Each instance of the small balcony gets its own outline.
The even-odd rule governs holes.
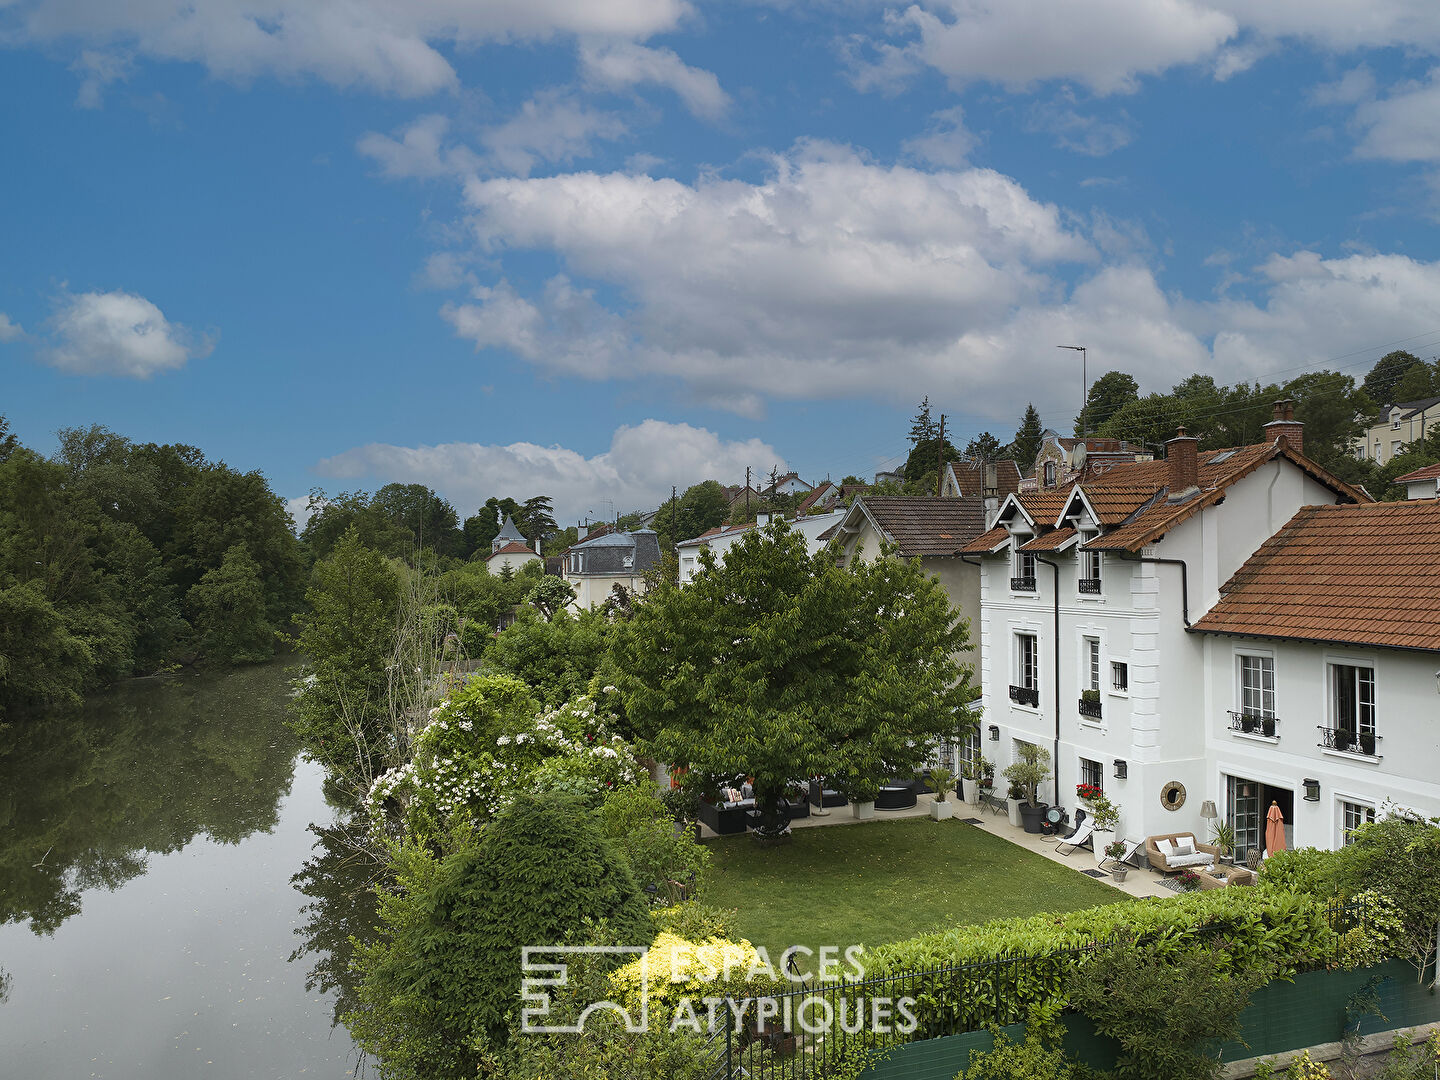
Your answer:
[[[1039,705],[1039,697],[1038,688],[1010,685],[1009,690],[1010,701],[1037,709]]]
[[[1080,578],[1078,581],[1078,593],[1084,595],[1099,595],[1101,592],[1101,578]]]
[[[1094,699],[1082,696],[1078,702],[1077,709],[1080,716],[1096,719],[1102,719],[1102,704],[1097,695]]]
[[[1010,581],[1011,592],[1036,592],[1037,587],[1036,582],[1036,577],[1012,577]]]
[[[1232,732],[1263,737],[1269,739],[1279,739],[1278,719],[1272,716],[1236,711],[1229,711],[1230,722],[1228,727]]]
[[[1377,753],[1377,743],[1380,737],[1371,732],[1354,730],[1349,728],[1333,728],[1317,725],[1321,735],[1320,746],[1325,749],[1352,754],[1362,757],[1374,757]]]

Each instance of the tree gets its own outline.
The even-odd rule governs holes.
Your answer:
[[[521,533],[530,541],[532,548],[539,544],[541,540],[557,530],[558,526],[554,518],[551,497],[538,495],[525,500],[515,517],[515,522]]]
[[[1375,405],[1394,404],[1398,399],[1394,391],[1403,377],[1414,367],[1423,363],[1420,358],[1407,351],[1397,350],[1386,354],[1377,361],[1365,378],[1362,385],[1365,392]]]
[[[948,462],[960,460],[961,455],[948,438],[942,441],[937,437],[916,444],[908,457],[903,469],[907,487],[912,487],[917,494],[935,494],[936,483],[942,460]]]
[[[913,448],[938,437],[938,425],[932,420],[931,407],[927,395],[917,408],[917,413],[912,419],[912,426],[908,436]]]
[[[1391,943],[1399,949],[1399,956],[1415,966],[1420,982],[1430,970],[1433,985],[1437,949],[1440,945],[1440,825],[1435,821],[1394,813],[1382,820],[1361,825],[1338,855],[1342,883],[1352,892],[1368,889],[1379,891],[1396,902],[1402,928]]]
[[[965,452],[965,456],[973,460],[992,462],[1000,459],[1004,454],[1004,449],[994,435],[987,431],[979,434],[968,443]]]
[[[1393,395],[1395,402],[1407,402],[1418,401],[1440,396],[1440,361],[1433,366],[1418,362],[1405,372],[1394,387]]]
[[[462,547],[462,537],[458,529],[456,511],[449,503],[428,487],[418,484],[396,484],[381,487],[371,499],[370,510],[381,518],[405,530],[412,550],[427,547],[442,555],[458,555]],[[391,554],[409,555],[408,551]]]
[[[562,578],[555,575],[548,574],[534,584],[525,595],[524,600],[542,614],[547,621],[553,621],[576,597],[571,585]]]
[[[617,627],[606,670],[620,691],[630,725],[654,757],[689,767],[715,784],[752,776],[768,833],[783,827],[780,799],[796,777],[827,774],[857,793],[891,775],[911,776],[939,740],[954,737],[970,723],[967,706],[978,695],[957,655],[969,648],[966,628],[940,585],[916,564],[889,557],[841,568],[823,554],[808,555],[804,538],[781,521],[743,535],[718,565],[708,551],[700,555],[705,571],[683,589],[664,590],[639,605],[631,619]]]
[[[495,636],[484,655],[487,667],[510,674],[522,680],[550,707],[555,707],[584,692],[605,657],[610,624],[603,615],[585,611],[546,622],[523,608],[513,624]]]
[[[220,566],[207,572],[189,591],[185,600],[202,649],[207,656],[229,663],[257,663],[273,657],[276,628],[268,621],[260,568],[244,543],[235,543],[226,553]]]
[[[1010,448],[1010,455],[1017,463],[1022,474],[1029,474],[1033,471],[1040,448],[1043,432],[1039,415],[1033,403],[1028,403]]]
[[[521,947],[572,942],[591,923],[604,922],[617,942],[645,945],[654,937],[645,902],[624,858],[600,834],[593,814],[576,798],[551,793],[541,796],[521,795],[472,841],[442,860],[410,843],[401,849],[397,890],[380,894],[381,941],[358,950],[360,1008],[345,1018],[360,1047],[382,1059],[382,1076],[412,1080],[451,1080],[476,1076],[483,1054],[505,1042],[511,1022],[520,1012]]]
[[[384,741],[388,714],[386,666],[393,658],[399,601],[399,581],[393,567],[378,553],[362,544],[357,527],[352,526],[341,538],[329,555],[316,564],[306,596],[308,610],[297,619],[300,627],[299,644],[308,661],[309,674],[294,702],[296,726],[308,750],[334,769],[348,773],[358,765],[363,776],[372,771],[356,758]]]
[[[486,559],[491,553],[491,542],[500,531],[505,515],[516,516],[521,510],[520,505],[510,498],[501,499],[491,496],[477,513],[464,521],[464,549],[468,558]]]
[[[1112,371],[1106,373],[1090,385],[1084,407],[1075,422],[1075,434],[1079,436],[1094,431],[1126,404],[1137,399],[1139,395],[1138,382],[1126,372]]]

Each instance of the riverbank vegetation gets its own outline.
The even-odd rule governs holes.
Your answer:
[[[51,705],[78,702],[85,693],[123,678],[204,660],[224,664],[258,662],[270,658],[303,597],[305,561],[284,503],[259,472],[241,472],[188,445],[137,444],[100,426],[59,431],[59,448],[49,459],[18,442],[0,417],[0,721]]]

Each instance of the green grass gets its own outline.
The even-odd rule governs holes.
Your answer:
[[[778,847],[759,847],[747,835],[710,839],[713,865],[705,902],[738,910],[737,932],[757,946],[764,945],[774,961],[790,945],[874,946],[925,932],[1006,917],[1074,910],[1127,900],[1124,893],[1078,872],[1095,864],[1088,852],[1077,852],[1074,867],[1057,864],[977,828],[955,821],[935,822],[925,818],[794,829],[792,842]]]

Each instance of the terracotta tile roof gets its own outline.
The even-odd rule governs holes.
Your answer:
[[[1010,535],[1008,530],[1002,526],[997,526],[985,532],[961,549],[962,554],[989,554],[1008,541]]]
[[[526,554],[534,556],[535,552],[529,548],[524,544],[516,542],[510,542],[492,553],[486,560],[488,562],[489,560],[505,554]]]
[[[1053,529],[1021,545],[1020,550],[1028,552],[1057,551],[1077,537],[1077,530],[1068,526],[1057,529]]]
[[[1260,548],[1223,587],[1221,601],[1194,625],[1196,631],[1440,651],[1440,506],[1440,500],[1415,500],[1405,502],[1306,506]]]
[[[724,534],[735,534],[746,530],[755,527],[754,521],[739,525],[724,525],[713,527],[696,537],[677,542],[676,547],[701,546],[711,539]]]
[[[982,504],[977,500],[949,497],[880,496],[861,496],[856,505],[863,504],[865,511],[896,544],[901,556],[955,555],[984,530],[984,512]]]
[[[954,476],[962,497],[984,497],[983,464],[977,461],[955,461],[947,463]],[[1006,459],[994,462],[996,469],[996,492],[1003,501],[1005,496],[1017,490],[1021,479],[1020,469],[1015,461]]]
[[[1391,483],[1401,484],[1432,479],[1440,479],[1440,463],[1419,469],[1407,474],[1395,478]]]
[[[1016,499],[1040,528],[1051,527],[1064,508],[1074,487],[1074,483],[1051,489],[1032,492],[1017,492]]]
[[[797,514],[802,516],[806,514],[810,508],[829,493],[837,491],[836,486],[831,482],[827,480],[816,486],[797,507]]]

